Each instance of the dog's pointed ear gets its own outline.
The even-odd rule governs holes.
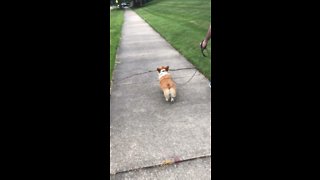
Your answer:
[[[157,69],[157,70],[160,74],[160,70],[162,69],[158,68]]]
[[[169,70],[169,66],[166,66],[165,70],[166,69],[167,72]]]

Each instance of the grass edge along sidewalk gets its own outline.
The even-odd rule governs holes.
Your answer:
[[[122,26],[124,21],[124,11],[122,10],[116,9],[112,9],[114,10],[110,10],[110,81],[111,83],[114,67],[115,69],[115,65],[116,55],[117,51],[121,35]]]
[[[211,81],[211,40],[209,43],[205,52],[209,57],[203,57],[200,50],[199,44],[206,34],[211,21],[211,0],[205,0],[198,1],[190,0],[153,0],[142,7],[133,9],[138,15],[142,18],[170,44],[190,62],[203,74]]]

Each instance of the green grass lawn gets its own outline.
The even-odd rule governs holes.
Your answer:
[[[110,11],[110,82],[112,79],[112,73],[115,65],[115,61],[117,49],[119,43],[121,32],[121,28],[123,23],[124,17],[124,11],[122,10],[115,9]]]
[[[136,12],[158,32],[176,49],[193,64],[197,67],[198,70],[204,74],[207,78],[211,80],[211,40],[207,46],[208,52],[207,50],[208,57],[203,57],[200,51],[199,44],[204,39],[211,21],[211,0],[153,0],[143,7],[135,9]]]

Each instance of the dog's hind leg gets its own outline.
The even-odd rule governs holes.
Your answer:
[[[169,89],[165,89],[163,90],[166,101],[169,101],[170,95],[170,90]]]
[[[173,88],[172,88],[168,91],[170,91],[171,98],[171,102],[173,102],[175,97],[176,97],[176,90]]]

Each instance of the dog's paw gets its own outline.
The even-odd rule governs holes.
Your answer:
[[[169,100],[167,97],[166,99],[167,103]]]
[[[174,102],[174,98],[171,97],[171,102]]]

